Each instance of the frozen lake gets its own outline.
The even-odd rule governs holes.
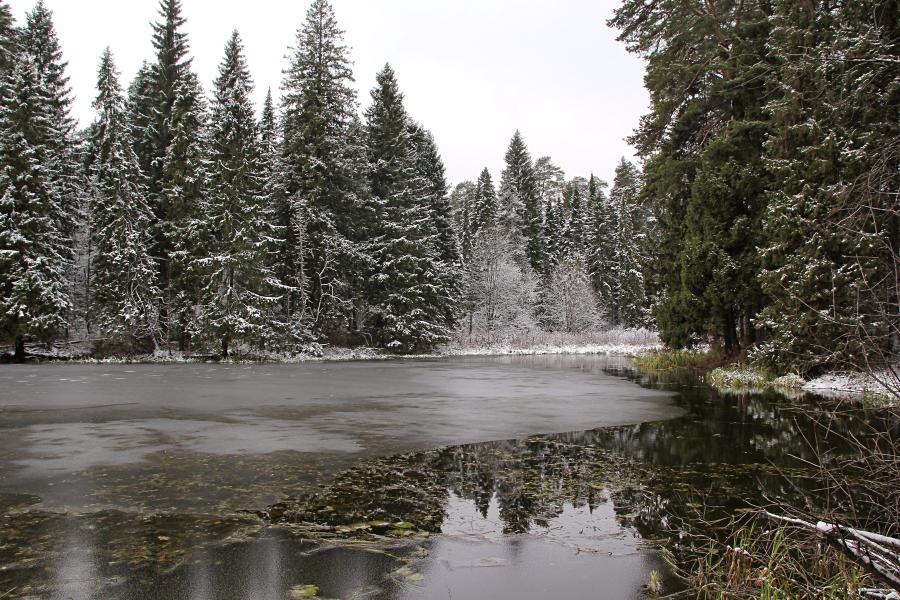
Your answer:
[[[408,597],[467,598],[483,592],[495,598],[509,594],[522,598],[579,597],[586,593],[612,598],[636,596],[659,559],[642,547],[637,533],[620,524],[611,500],[591,500],[590,511],[574,504],[562,507],[557,524],[511,531],[505,524],[504,495],[490,492],[482,511],[466,494],[449,494],[441,506],[443,523],[431,528],[434,535],[394,549],[392,560],[372,549],[334,548],[273,528],[253,514],[283,499],[318,493],[340,473],[369,461],[404,454],[475,444],[475,455],[497,449],[485,443],[675,418],[683,414],[669,393],[648,389],[604,370],[622,364],[622,359],[541,356],[418,361],[327,362],[296,365],[51,365],[7,366],[0,369],[0,498],[6,542],[0,550],[0,592],[15,597],[80,598],[198,597],[253,598],[300,597],[297,585],[319,585],[329,596]],[[604,573],[618,583],[598,589],[595,578]],[[416,552],[430,557],[414,571],[400,560],[423,560]],[[532,529],[559,534],[539,536]]]

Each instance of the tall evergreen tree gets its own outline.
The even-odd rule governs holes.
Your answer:
[[[445,175],[445,168],[432,134],[417,123],[410,123],[409,130],[418,173],[425,181],[424,200],[428,208],[427,234],[433,239],[433,247],[439,262],[438,295],[444,299],[444,318],[445,324],[450,330],[456,326],[457,318],[457,306],[461,292],[462,265],[459,241],[453,228],[451,204],[447,191],[448,186]]]
[[[476,235],[481,229],[494,227],[498,222],[500,209],[496,191],[492,181],[490,173],[487,168],[484,168],[481,173],[476,183],[475,194],[473,201],[472,212],[471,231],[472,235]]]
[[[543,274],[546,270],[546,259],[542,227],[543,216],[536,187],[535,173],[529,152],[520,132],[516,130],[505,156],[505,167],[502,174],[500,187],[501,225],[508,231],[522,240],[528,262],[534,271]]]
[[[188,73],[179,86],[169,122],[170,142],[164,154],[161,187],[157,199],[157,217],[161,214],[166,217],[156,223],[157,239],[163,258],[159,263],[164,301],[164,328],[171,346],[176,342],[181,351],[187,349],[190,345],[195,306],[198,302],[203,281],[196,262],[205,255],[204,238],[201,233],[208,174],[207,160],[208,142],[206,103],[201,85],[193,73]]]
[[[288,221],[280,223],[287,231],[281,251],[285,284],[295,289],[289,309],[293,316],[313,321],[321,331],[345,331],[364,309],[353,299],[361,297],[364,270],[369,261],[362,248],[368,234],[362,212],[365,200],[364,152],[356,122],[356,101],[348,52],[331,6],[327,0],[315,0],[308,10],[304,26],[298,32],[295,50],[284,78],[283,119],[284,127],[282,216]]]
[[[632,140],[646,159],[646,196],[659,205],[665,229],[660,239],[659,258],[677,257],[678,268],[661,272],[665,291],[656,315],[664,342],[674,346],[686,346],[698,339],[713,338],[730,354],[749,347],[757,338],[751,320],[760,307],[761,297],[756,279],[760,268],[754,251],[762,242],[760,218],[767,178],[761,159],[767,128],[762,110],[766,98],[765,82],[769,67],[765,49],[769,28],[769,3],[645,3],[638,0],[626,0],[609,23],[622,31],[619,39],[648,60],[646,83],[652,97],[651,108]]]
[[[372,240],[372,251],[379,268],[373,275],[373,302],[377,315],[375,337],[381,344],[398,352],[409,352],[428,349],[447,340],[449,335],[446,325],[448,306],[453,302],[441,284],[440,261],[427,223],[430,217],[428,199],[428,183],[417,168],[415,146],[409,132],[409,120],[393,70],[388,64],[377,75],[377,83],[372,92],[372,103],[365,112],[370,168],[370,187],[378,212],[378,235]]]
[[[453,212],[453,218],[456,234],[460,242],[460,250],[463,263],[468,263],[472,256],[472,251],[474,243],[474,238],[477,228],[476,198],[478,193],[477,184],[470,181],[457,184],[450,196],[450,201]]]
[[[49,149],[55,141],[50,138],[54,116],[53,99],[44,89],[43,82],[29,57],[23,56],[18,61],[7,82],[8,87],[0,105],[0,327],[13,342],[15,359],[24,359],[26,338],[49,342],[67,326],[66,318],[71,306],[65,271],[71,255],[62,229],[64,204],[54,180]]]
[[[587,267],[593,288],[603,311],[609,319],[614,319],[614,296],[616,284],[615,257],[615,237],[616,225],[612,209],[604,190],[607,184],[592,175],[589,181],[588,194],[589,223],[586,235],[589,248],[587,252]]]
[[[277,241],[273,235],[271,215],[265,196],[260,163],[260,147],[252,98],[253,87],[239,35],[235,30],[226,46],[224,58],[214,85],[214,100],[211,112],[209,189],[203,212],[203,226],[208,233],[207,254],[200,262],[206,284],[202,294],[199,327],[203,339],[218,342],[223,357],[227,357],[235,341],[261,345],[271,336],[272,317],[280,298],[272,293],[275,288],[275,278],[267,264],[268,248]]]
[[[16,62],[17,56],[21,50],[20,37],[20,33],[15,24],[15,20],[8,4],[4,2],[0,6],[0,77],[4,78],[8,77]]]
[[[154,62],[142,68],[129,91],[129,111],[139,163],[146,177],[151,207],[155,214],[154,256],[158,262],[159,285],[164,294],[163,323],[170,343],[177,341],[180,348],[185,349],[190,342],[190,308],[197,300],[197,282],[190,272],[190,266],[200,253],[193,245],[198,239],[191,227],[204,177],[202,155],[205,118],[203,93],[196,75],[192,73],[187,36],[182,30],[185,23],[180,0],[160,0],[159,21],[153,24],[153,46],[156,53]]]
[[[777,68],[769,76],[773,133],[767,145],[767,165],[777,183],[770,187],[765,225],[769,241],[763,252],[762,284],[771,302],[759,319],[770,335],[757,357],[773,368],[811,373],[830,368],[883,368],[887,357],[898,352],[896,335],[900,328],[895,271],[900,241],[896,193],[900,186],[900,130],[897,107],[900,101],[896,64],[900,59],[900,28],[897,2],[805,3],[776,2],[769,50]]]
[[[583,256],[586,249],[586,234],[588,227],[588,217],[585,208],[585,197],[587,190],[583,190],[587,182],[579,176],[567,185],[567,203],[569,207],[569,213],[565,225],[563,235],[567,253]]]
[[[66,73],[67,63],[64,59],[51,12],[42,0],[38,0],[32,11],[27,14],[25,27],[21,31],[21,47],[32,61],[42,87],[49,100],[49,116],[46,133],[47,165],[52,184],[57,189],[62,205],[59,228],[66,240],[69,255],[74,256],[78,239],[84,237],[81,231],[85,216],[84,209],[85,200],[84,179],[80,155],[83,151],[78,142],[80,138],[76,134],[76,124],[71,115],[72,93]],[[78,275],[74,259],[68,262],[67,279],[73,293]],[[70,314],[67,319],[71,325],[76,322],[76,315]]]
[[[641,253],[642,226],[645,221],[639,202],[641,183],[640,173],[634,165],[623,158],[617,166],[613,188],[610,194],[610,201],[615,229],[613,261],[615,275],[612,299],[611,319],[614,323],[634,327],[646,325],[648,317]]]
[[[546,202],[544,209],[544,216],[542,228],[547,262],[551,266],[555,266],[566,253],[566,246],[564,236],[564,229],[562,221],[564,208],[561,203]]]
[[[102,56],[98,76],[98,96],[93,104],[99,115],[92,129],[96,157],[91,168],[92,188],[95,192],[91,205],[91,313],[103,332],[140,337],[151,336],[156,340],[160,294],[156,284],[155,264],[150,253],[152,212],[147,202],[146,194],[127,120],[124,94],[119,82],[119,75],[108,47]]]

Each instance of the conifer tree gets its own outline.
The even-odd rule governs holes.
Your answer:
[[[612,301],[611,319],[613,323],[633,327],[646,325],[648,317],[641,254],[642,225],[645,221],[638,201],[641,185],[640,173],[634,165],[623,158],[617,166],[613,188],[610,194],[610,201],[615,226],[613,263],[615,271]]]
[[[190,345],[194,316],[194,306],[198,303],[203,282],[196,262],[206,254],[205,239],[201,234],[203,214],[208,175],[207,168],[208,135],[206,126],[207,108],[201,84],[193,73],[188,73],[179,86],[169,122],[170,142],[164,154],[161,187],[157,198],[158,214],[164,214],[166,218],[157,222],[157,240],[163,243],[165,260],[161,261],[164,304],[164,328],[170,344],[177,342],[179,349],[186,350]]]
[[[98,96],[93,104],[99,115],[92,129],[92,141],[96,154],[90,173],[95,193],[91,203],[91,314],[104,333],[156,338],[158,331],[158,309],[160,294],[156,284],[155,264],[150,253],[152,212],[146,200],[146,193],[128,125],[123,92],[111,53],[108,48],[102,56],[98,76]]]
[[[500,218],[501,226],[522,241],[527,259],[532,269],[538,273],[544,273],[546,269],[546,259],[542,227],[543,217],[536,186],[534,169],[529,152],[520,132],[516,130],[505,156],[505,167],[501,177],[500,196],[501,213]]]
[[[566,253],[566,248],[563,226],[561,222],[563,209],[561,204],[554,206],[554,202],[546,202],[544,209],[543,229],[545,245],[546,257],[548,268],[556,265]]]
[[[154,96],[155,78],[152,65],[148,62],[144,61],[135,76],[128,88],[127,108],[129,124],[132,134],[134,147],[142,173],[144,173],[148,184],[150,184],[150,174],[154,168],[154,129],[156,100]],[[151,194],[155,212],[158,212],[157,198]]]
[[[475,194],[473,201],[473,219],[471,223],[471,230],[472,235],[476,235],[482,229],[494,227],[497,224],[500,210],[496,191],[494,187],[490,173],[487,168],[484,168],[481,173],[476,183]]]
[[[377,314],[375,337],[384,346],[399,352],[410,352],[428,349],[449,339],[446,316],[453,299],[447,296],[440,280],[441,263],[427,225],[430,215],[428,201],[428,183],[416,167],[415,146],[409,135],[409,120],[393,70],[388,64],[377,75],[377,83],[372,92],[372,104],[366,109],[366,125],[370,166],[370,187],[378,212],[378,234],[372,241],[372,254],[378,267],[373,276],[373,303]]]
[[[31,59],[23,55],[16,64],[7,82],[7,90],[0,105],[0,326],[14,345],[14,359],[24,360],[26,338],[48,343],[67,326],[66,317],[71,305],[66,278],[66,270],[70,255],[66,237],[61,230],[63,205],[59,189],[54,183],[49,147],[56,140],[48,139],[54,117],[53,98],[47,93]]]
[[[590,214],[588,229],[586,235],[589,247],[587,253],[587,267],[593,288],[603,311],[609,320],[614,320],[614,295],[616,286],[615,255],[615,233],[616,229],[615,216],[604,191],[607,184],[592,175],[589,181],[588,194],[588,207]]]
[[[439,287],[437,291],[440,297],[444,298],[444,321],[448,329],[455,328],[457,320],[457,306],[461,292],[462,266],[459,243],[452,224],[452,211],[447,190],[448,186],[445,176],[445,168],[432,134],[418,123],[411,122],[409,126],[410,139],[412,143],[418,173],[425,183],[424,200],[428,208],[427,235],[432,238],[433,248],[439,261]]]
[[[574,254],[583,255],[585,250],[587,222],[582,186],[586,183],[584,179],[579,177],[574,179],[567,187],[567,202],[569,206],[569,214],[564,227],[563,236],[567,254]]]
[[[771,303],[762,313],[759,323],[769,330],[769,338],[755,358],[778,370],[794,369],[805,374],[831,368],[878,369],[891,361],[885,357],[896,354],[900,317],[897,313],[898,214],[896,192],[900,187],[900,128],[896,114],[900,97],[896,65],[900,57],[896,2],[859,2],[835,4],[776,2],[769,53],[776,66],[769,77],[773,133],[767,145],[767,165],[776,182],[769,190],[765,226],[769,241],[763,252],[764,269],[760,278]]]
[[[38,0],[32,11],[27,14],[25,27],[21,31],[21,48],[32,60],[40,82],[49,101],[49,116],[46,133],[47,165],[52,184],[56,188],[60,198],[61,206],[59,229],[65,238],[70,258],[67,262],[67,277],[72,295],[77,284],[78,273],[74,259],[79,239],[86,237],[82,232],[85,214],[84,209],[85,200],[84,179],[80,155],[83,151],[78,142],[80,138],[76,134],[76,124],[71,115],[72,93],[66,73],[67,63],[64,59],[51,12],[42,0]],[[66,318],[70,325],[75,325],[77,315],[71,314]]]
[[[647,160],[645,197],[658,204],[664,225],[657,256],[663,261],[675,256],[679,267],[662,272],[664,294],[656,313],[663,340],[671,346],[687,346],[700,339],[711,339],[733,354],[752,345],[757,337],[751,320],[761,306],[761,295],[756,279],[760,270],[755,250],[762,242],[761,214],[767,177],[761,159],[768,128],[763,112],[767,69],[766,44],[770,28],[768,3],[657,3],[649,5],[639,0],[625,0],[609,24],[623,31],[619,39],[648,61],[647,84],[652,96],[651,108],[631,140]]]
[[[15,20],[8,4],[2,3],[0,6],[0,76],[4,79],[8,77],[16,61],[18,55],[21,50],[20,37],[19,31],[15,24]]]
[[[198,327],[202,338],[219,345],[223,357],[228,357],[233,344],[240,341],[261,346],[271,335],[272,316],[280,298],[272,293],[275,288],[275,279],[267,264],[268,248],[275,242],[261,174],[260,147],[252,98],[253,87],[239,34],[235,31],[229,39],[214,87],[214,99],[211,111],[209,188],[203,211],[203,226],[207,234],[207,254],[200,262],[206,284],[202,292]]]
[[[331,6],[327,0],[315,0],[307,12],[305,25],[297,32],[296,46],[284,79],[283,118],[284,130],[282,192],[282,216],[288,221],[279,223],[288,231],[280,251],[285,284],[294,289],[289,309],[297,317],[313,321],[321,332],[346,330],[363,309],[353,300],[361,296],[362,274],[368,262],[362,247],[369,234],[366,230],[368,219],[362,218],[365,195],[364,153],[356,120],[357,107],[348,52]]]
[[[450,196],[450,201],[453,212],[453,221],[457,236],[460,242],[460,250],[463,264],[468,263],[471,258],[474,241],[474,236],[477,230],[476,201],[478,192],[476,184],[470,181],[457,184]]]
[[[197,282],[191,271],[191,265],[202,252],[192,245],[199,241],[192,225],[204,179],[202,155],[205,133],[205,102],[199,81],[192,71],[187,35],[182,31],[185,21],[180,0],[160,0],[159,11],[160,20],[152,25],[155,60],[141,69],[130,89],[129,111],[139,163],[147,179],[150,204],[155,216],[153,253],[158,265],[159,286],[163,292],[162,320],[169,343],[177,342],[180,349],[186,349],[190,342],[190,308],[197,300]]]

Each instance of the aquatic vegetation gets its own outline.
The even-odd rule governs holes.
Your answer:
[[[710,349],[687,349],[681,350],[661,349],[638,355],[634,359],[635,366],[644,371],[661,371],[692,367],[701,368],[710,368],[721,363],[723,359],[717,351]]]

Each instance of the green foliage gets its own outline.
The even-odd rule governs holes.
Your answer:
[[[156,285],[156,269],[150,253],[152,212],[147,202],[146,190],[135,153],[125,110],[125,101],[111,53],[108,48],[102,56],[98,76],[98,95],[94,104],[99,116],[93,128],[92,144],[96,153],[90,172],[94,192],[90,206],[91,261],[91,316],[105,334],[155,338],[159,330],[158,316],[160,292]]]
[[[417,144],[410,132],[410,120],[406,112],[393,69],[388,64],[378,73],[376,86],[372,92],[372,104],[366,109],[366,128],[370,166],[370,186],[377,213],[377,233],[370,242],[371,253],[378,270],[373,273],[373,306],[376,313],[375,338],[384,346],[398,352],[407,353],[429,349],[449,339],[448,320],[454,302],[451,290],[443,279],[442,263],[429,222],[432,215],[434,186],[429,184],[427,175],[417,163]]]
[[[50,135],[54,114],[51,95],[47,94],[32,62],[26,57],[20,57],[7,83],[8,87],[0,100],[0,326],[9,338],[13,339],[21,359],[24,349],[24,339],[29,336],[48,343],[66,327],[70,301],[66,280],[66,266],[69,259],[69,242],[64,233],[65,224],[64,207],[59,188],[55,184],[49,153]]]
[[[272,216],[263,193],[260,160],[260,148],[252,98],[253,87],[239,35],[235,30],[226,46],[224,58],[214,85],[215,95],[211,113],[209,190],[203,206],[203,221],[197,226],[204,233],[207,253],[198,263],[205,285],[202,291],[197,327],[202,340],[215,340],[227,358],[230,345],[236,342],[260,345],[272,336],[273,314],[279,298],[274,292],[274,278],[267,266],[268,249],[276,240],[272,227]]]

